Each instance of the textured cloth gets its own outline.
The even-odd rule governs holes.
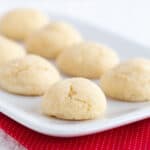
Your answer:
[[[2,114],[0,114],[0,127],[8,134],[14,138],[25,147],[30,150],[100,150],[150,150],[150,120],[149,118],[142,121],[141,121],[128,125],[114,129],[100,133],[92,135],[80,137],[70,138],[59,138],[47,136],[40,134],[29,129],[19,124]]]

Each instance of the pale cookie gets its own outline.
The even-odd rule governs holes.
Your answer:
[[[25,51],[23,47],[20,45],[8,39],[1,36],[0,37],[0,66],[3,65],[8,62],[17,58],[23,57],[25,55]]]
[[[119,61],[119,59],[116,53],[111,49],[103,45],[101,45],[96,43],[86,42],[82,42],[84,43],[77,44],[70,47],[69,47],[58,56],[57,61],[58,66],[62,72],[66,73],[67,75],[83,77],[92,78],[98,78],[104,73],[116,65]]]
[[[106,100],[104,95],[100,88],[90,80],[83,78],[72,78],[70,79],[66,79],[58,82],[50,87],[50,88],[45,94],[43,98],[42,105],[42,109],[43,113],[47,115],[56,117],[56,118],[72,120],[78,120],[93,119],[103,115],[106,109]]]
[[[146,59],[139,58],[135,59],[129,60],[120,64],[113,69],[107,72],[107,73],[103,75],[100,81],[101,81],[101,86],[104,91],[106,94],[107,95],[115,99],[130,101],[145,101],[150,100],[150,60]]]
[[[48,17],[41,13],[40,11],[32,9],[22,8],[24,9],[15,9],[7,13],[7,14],[3,16],[0,22],[0,32],[4,35],[15,40],[24,40],[28,35],[42,27],[48,23]]]
[[[39,56],[33,55],[29,55],[24,57],[23,58],[12,61],[0,68],[0,87],[5,90],[16,94],[25,95],[42,95],[48,88],[51,85],[60,79],[59,73],[58,72],[52,64],[51,64],[46,60]]]
[[[62,52],[65,48],[66,47],[71,45],[77,43],[81,42],[82,40],[80,33],[72,26],[71,25],[64,22],[52,22],[44,28],[37,32],[31,35],[26,41],[26,45],[28,52],[37,54],[47,58],[54,58],[58,56],[60,52]]]

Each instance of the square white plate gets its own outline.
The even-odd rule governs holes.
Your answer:
[[[69,121],[61,120],[53,118],[50,118],[41,114],[40,109],[40,105],[41,97],[31,97],[19,96],[7,93],[3,91],[0,91],[0,111],[11,118],[25,126],[31,129],[44,134],[53,136],[64,137],[69,137],[85,135],[103,131],[106,130],[123,125],[139,120],[150,117],[150,102],[136,103],[124,102],[112,100],[108,100],[108,106],[106,114],[104,117],[96,120],[80,121]],[[78,20],[67,17],[57,15],[53,15],[52,18],[55,19],[59,19],[68,21],[75,25],[81,32],[87,40],[91,40],[103,43],[115,49],[119,53],[121,60],[139,56],[150,58],[150,49],[146,48],[135,43],[122,38],[114,34],[92,26],[88,24]]]

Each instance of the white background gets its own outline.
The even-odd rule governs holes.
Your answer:
[[[84,20],[90,23],[121,35],[132,40],[148,46],[150,46],[150,0],[1,0],[0,3],[0,12],[1,14],[6,11],[13,8],[18,7],[30,7],[37,8],[51,12],[59,14],[60,13],[66,15],[75,17],[81,19],[79,20]],[[17,144],[11,140],[5,135],[0,130],[0,149],[2,150],[15,149],[13,150],[18,149],[13,146]],[[11,143],[15,143],[14,145]]]
[[[42,9],[47,9],[51,12],[55,12],[76,17],[94,24],[117,33],[128,38],[149,46],[150,46],[150,1],[148,0],[1,0],[0,3],[0,11],[2,11],[7,10],[14,7],[34,7]]]

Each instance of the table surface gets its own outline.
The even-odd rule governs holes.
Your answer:
[[[25,150],[25,148],[12,138],[8,135],[5,133],[0,129],[0,150]]]
[[[1,1],[0,10],[0,14],[1,14],[13,8],[20,7],[27,7],[36,8],[53,13],[61,14],[75,17],[88,22],[91,24],[98,26],[107,30],[118,34],[122,36],[147,46],[150,46],[150,22],[149,17],[150,11],[149,6],[150,8],[150,1],[148,0],[121,0],[123,1],[117,0],[82,0],[54,0],[56,1],[51,0],[47,0],[43,1],[39,0],[32,0],[28,1],[22,0],[14,0],[12,1],[8,0],[4,0],[6,1]],[[25,149],[15,141],[1,130],[0,131],[0,149],[3,150],[20,150]]]

